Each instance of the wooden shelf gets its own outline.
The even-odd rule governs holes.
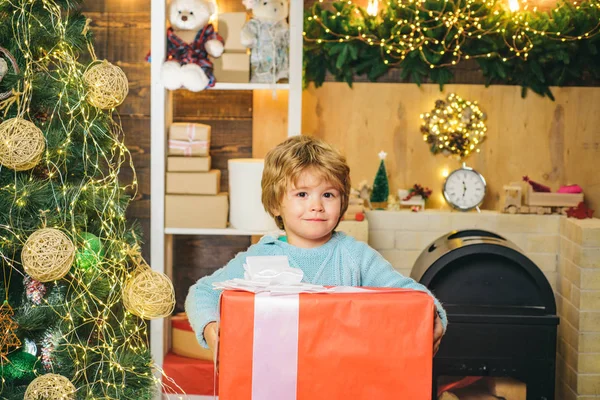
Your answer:
[[[235,83],[221,82],[217,82],[214,87],[210,88],[210,90],[289,90],[289,84],[278,84],[252,83]]]
[[[271,233],[277,233],[279,232],[263,231],[248,231],[240,230],[233,228],[218,229],[204,228],[165,228],[164,233],[172,235],[227,235],[250,236],[255,236],[253,235],[262,236]]]

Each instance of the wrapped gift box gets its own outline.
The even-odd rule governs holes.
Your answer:
[[[223,229],[227,227],[228,205],[228,198],[226,193],[221,193],[215,196],[205,195],[165,195],[165,228],[206,228]]]
[[[220,182],[221,174],[220,170],[212,170],[208,172],[167,172],[166,177],[166,192],[169,194],[191,194],[214,195],[218,194],[220,191]]]
[[[282,295],[225,290],[221,298],[219,373],[220,400],[283,399],[310,400],[319,399],[386,400],[430,400],[432,393],[432,354],[434,307],[433,299],[424,292],[399,289],[386,289],[352,293],[334,293]]]
[[[238,83],[248,83],[250,80],[250,55],[245,52],[224,52],[221,57],[213,59],[214,68],[213,72],[216,78],[219,82]]]
[[[168,156],[207,156],[209,153],[211,129],[209,125],[194,123],[172,123],[169,129]]]
[[[181,313],[171,317],[172,337],[172,343],[171,350],[175,355],[191,358],[209,361],[213,361],[212,351],[201,346],[198,342],[194,332],[185,313]]]
[[[246,48],[241,43],[241,30],[246,21],[246,12],[232,12],[230,13],[221,13],[218,17],[218,24],[219,34],[223,37],[225,42],[223,54],[220,57],[212,59],[213,65],[213,72],[218,82],[237,83],[248,83],[250,80],[250,56]]]
[[[167,172],[208,172],[211,167],[211,157],[191,157],[175,156],[167,157]]]
[[[225,41],[224,48],[225,52],[234,51],[245,52],[246,48],[241,43],[241,31],[246,21],[246,12],[231,12],[227,13],[220,13],[218,16],[218,32]]]

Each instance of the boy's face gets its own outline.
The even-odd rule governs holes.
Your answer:
[[[298,247],[309,248],[314,248],[326,243],[330,239],[333,230],[337,224],[340,217],[341,207],[341,201],[340,192],[332,185],[309,169],[302,172],[296,184],[290,184],[283,196],[280,208],[274,215],[282,217],[286,231],[288,243]]]

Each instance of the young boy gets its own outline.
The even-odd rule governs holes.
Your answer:
[[[286,236],[280,238],[265,236],[245,252],[241,252],[224,267],[201,279],[190,288],[185,306],[188,317],[200,343],[214,352],[217,335],[216,327],[219,292],[213,289],[212,283],[244,277],[243,265],[247,256],[287,255],[291,267],[300,268],[304,273],[303,281],[314,284],[334,286],[362,286],[408,288],[429,292],[425,287],[399,273],[376,251],[366,244],[335,230],[348,206],[350,188],[349,168],[344,157],[330,146],[320,140],[305,136],[297,136],[288,139],[270,151],[266,156],[262,180],[262,203],[269,214],[273,216],[279,228],[285,230]],[[435,299],[437,310],[434,326],[434,355],[437,350],[447,324],[446,314],[440,303]]]

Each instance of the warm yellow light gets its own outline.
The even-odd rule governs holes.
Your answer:
[[[378,0],[369,0],[367,8],[367,13],[372,16],[377,16],[378,12]]]
[[[215,13],[211,15],[211,16],[209,19],[209,23],[210,23],[217,26],[218,29],[218,18],[219,12],[218,8],[218,4],[216,1],[212,4],[214,4]]]
[[[445,166],[442,170],[441,174],[443,178],[447,178],[449,175],[449,169],[446,167]]]
[[[509,2],[509,8],[511,12],[515,12],[519,11],[520,7],[519,1],[517,0],[508,0]]]

